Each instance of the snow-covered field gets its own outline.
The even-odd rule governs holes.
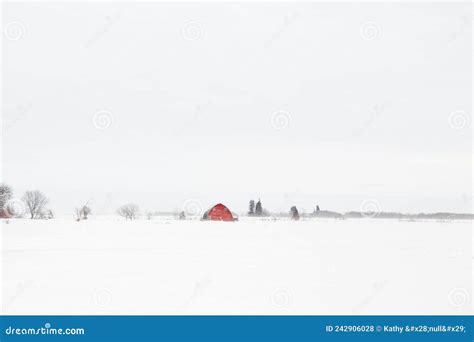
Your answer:
[[[117,217],[93,217],[87,221],[74,222],[72,218],[60,218],[46,221],[22,219],[2,223],[2,301],[4,314],[464,314],[471,313],[472,225],[470,221],[435,222],[402,222],[395,220],[364,219],[340,220],[303,220],[296,222],[281,220],[241,218],[240,222],[203,222],[196,220],[181,221],[160,217],[149,220],[142,219],[131,222]]]

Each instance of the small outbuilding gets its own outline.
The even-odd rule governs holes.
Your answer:
[[[203,220],[229,221],[235,221],[237,220],[237,216],[230,211],[226,206],[220,203],[214,206],[203,214]]]
[[[12,217],[12,215],[11,215],[9,210],[7,209],[9,208],[1,208],[0,211],[0,218],[3,218],[8,219]]]

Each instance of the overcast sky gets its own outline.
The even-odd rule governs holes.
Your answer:
[[[179,210],[187,199],[195,199],[206,207],[221,201],[237,212],[246,211],[248,200],[261,198],[266,209],[287,212],[292,204],[310,212],[318,203],[322,209],[342,211],[358,210],[365,200],[375,200],[383,211],[424,212],[445,211],[472,212],[472,121],[471,108],[472,16],[470,4],[271,4],[159,4],[155,3],[83,4],[19,4],[3,4],[2,95],[2,176],[19,197],[27,189],[42,189],[51,200],[51,207],[59,213],[70,213],[73,207],[90,199],[96,212],[113,212],[118,205],[131,200],[146,210]]]

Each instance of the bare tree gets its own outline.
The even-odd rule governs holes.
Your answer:
[[[74,217],[77,222],[79,222],[81,220],[82,216],[82,212],[80,207],[76,207],[75,209],[74,207]]]
[[[87,201],[86,204],[75,208],[74,215],[76,219],[76,221],[85,220],[87,220],[89,215],[91,214],[91,209],[89,205],[89,202],[91,201]]]
[[[45,195],[45,194],[38,190],[32,191],[27,191],[22,198],[26,206],[26,208],[30,214],[30,218],[33,219],[38,218],[43,215],[44,211],[44,207],[48,204],[49,200]]]
[[[137,217],[139,210],[139,209],[138,205],[131,203],[121,206],[117,211],[117,213],[121,216],[127,219],[133,220],[134,219]]]
[[[7,185],[2,183],[1,185],[0,183],[0,217],[9,217],[10,215],[7,205],[9,200],[12,198],[12,189],[11,187]]]
[[[82,213],[82,219],[86,220],[88,219],[88,215],[92,214],[91,213],[91,209],[87,204],[83,206],[81,211]]]
[[[91,214],[91,209],[89,206],[85,205],[84,206],[78,207],[75,208],[74,217],[75,215],[76,221],[84,220],[87,220],[89,215]]]
[[[50,209],[49,208],[46,212],[46,215],[47,219],[53,219],[54,217],[54,212]]]

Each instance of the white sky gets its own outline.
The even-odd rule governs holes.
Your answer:
[[[472,14],[470,4],[321,4],[237,4],[91,3],[47,4],[3,4],[2,95],[2,152],[3,180],[12,185],[18,197],[27,189],[41,189],[50,197],[53,210],[69,214],[74,206],[91,199],[96,212],[111,212],[125,201],[135,201],[145,210],[179,210],[186,199],[196,199],[206,207],[221,201],[240,213],[247,209],[248,200],[261,198],[266,209],[287,212],[292,204],[309,211],[318,203],[322,209],[342,211],[359,210],[362,201],[375,198],[383,211],[426,212],[441,211],[472,212],[472,117],[471,112]],[[110,111],[114,122],[102,131],[93,124],[94,114],[102,110]],[[277,131],[272,125],[272,115],[280,110],[291,118],[290,124]],[[19,40],[8,39],[7,25],[12,22],[25,29]],[[449,118],[453,111],[471,122],[456,130]],[[375,39],[364,35],[365,29],[375,28]]]

